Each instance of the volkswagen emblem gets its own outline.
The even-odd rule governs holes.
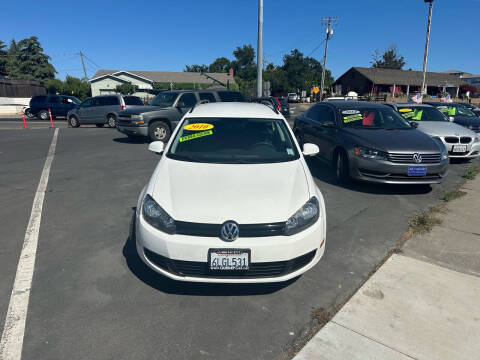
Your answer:
[[[414,154],[413,155],[413,161],[416,163],[421,163],[422,161],[422,156],[420,154],[416,153]]]
[[[220,236],[222,240],[230,242],[235,240],[238,238],[239,234],[239,229],[238,224],[233,221],[228,221],[223,224],[221,228],[221,232]]]

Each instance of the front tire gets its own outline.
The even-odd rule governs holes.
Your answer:
[[[79,121],[75,116],[71,116],[68,121],[70,126],[73,128],[78,128],[80,126],[80,122]]]
[[[335,160],[335,171],[336,179],[339,184],[345,185],[349,183],[350,183],[351,179],[349,173],[349,167],[347,155],[343,151],[339,151],[336,153]]]
[[[110,128],[115,128],[116,126],[116,118],[115,116],[110,114],[110,115],[107,116],[107,123]]]
[[[25,109],[24,113],[27,117],[31,119],[32,117],[33,119],[34,115],[28,107],[27,109]]]
[[[170,128],[169,127],[165,122],[161,121],[157,121],[149,125],[149,136],[150,140],[155,141],[162,141],[166,143],[168,140],[171,134]]]

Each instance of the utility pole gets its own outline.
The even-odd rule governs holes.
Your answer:
[[[428,53],[431,24],[432,13],[433,7],[433,1],[435,0],[424,0],[425,3],[429,2],[429,10],[427,26],[427,30],[425,48],[424,56],[423,71],[423,76],[421,92],[422,96],[427,93],[425,86],[426,78],[426,70]]]
[[[262,97],[262,62],[263,56],[262,49],[263,15],[263,0],[258,0],[258,31],[257,54],[257,96],[258,98]]]
[[[83,69],[84,75],[85,80],[89,80],[88,79],[85,66],[82,52],[80,50],[79,54],[80,56]]]
[[[322,100],[324,87],[325,77],[326,63],[328,47],[328,42],[330,38],[331,35],[333,35],[333,29],[331,28],[332,24],[337,24],[337,18],[328,17],[326,18],[322,18],[322,25],[327,25],[326,34],[325,50],[323,62],[322,74],[320,92],[320,100]]]

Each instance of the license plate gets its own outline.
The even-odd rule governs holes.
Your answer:
[[[426,166],[409,166],[408,169],[408,176],[425,176],[426,174],[427,169]]]
[[[452,152],[457,153],[462,153],[467,151],[467,146],[465,145],[454,145],[452,149]]]
[[[250,249],[211,249],[209,252],[209,266],[211,270],[248,270],[250,261]]]

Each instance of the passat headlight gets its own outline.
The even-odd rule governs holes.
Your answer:
[[[437,143],[441,150],[441,160],[446,160],[448,157],[448,153],[447,149],[445,145],[441,139],[437,137],[432,137]]]
[[[297,233],[305,229],[310,226],[316,222],[319,216],[319,205],[318,201],[316,197],[312,197],[309,201],[302,206],[297,212],[286,221],[285,228],[285,235],[292,235]]]
[[[354,148],[355,155],[360,156],[366,158],[378,160],[386,160],[386,155],[388,155],[384,152],[369,148],[365,147],[358,146]]]
[[[149,195],[147,194],[144,199],[142,207],[142,212],[143,216],[148,223],[154,227],[160,230],[169,234],[174,234],[176,230],[176,227],[174,219]]]

